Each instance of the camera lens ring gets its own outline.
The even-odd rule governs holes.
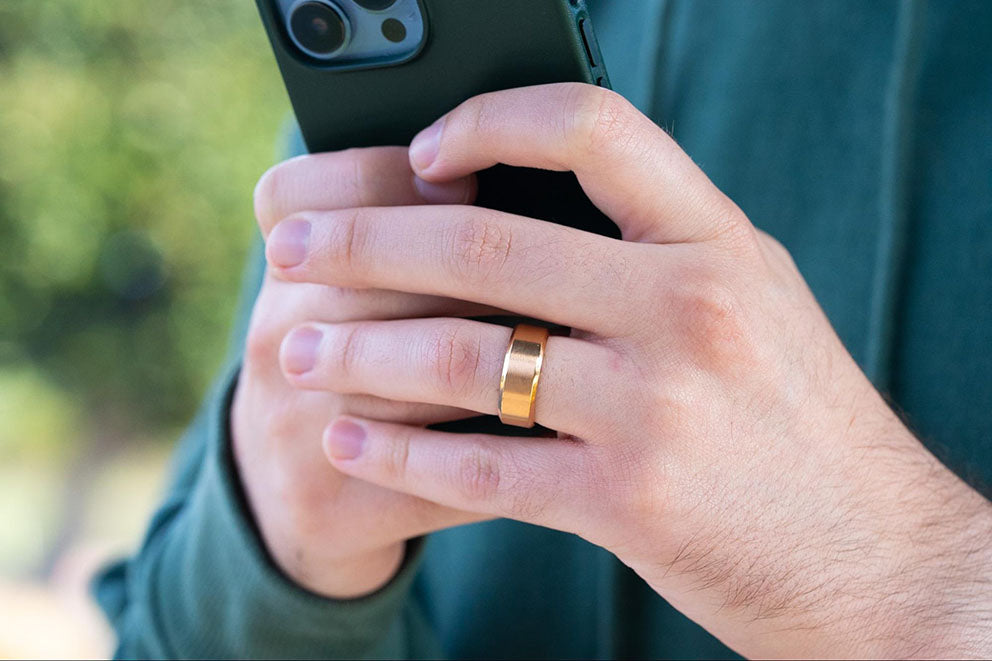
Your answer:
[[[298,49],[310,57],[321,60],[332,60],[349,41],[351,36],[351,27],[346,15],[332,0],[296,0],[286,13],[286,29],[291,40]],[[323,25],[323,34],[307,34],[306,29],[316,32],[319,25]]]
[[[396,2],[396,0],[355,0],[353,1],[364,9],[371,12],[381,12],[390,9]]]

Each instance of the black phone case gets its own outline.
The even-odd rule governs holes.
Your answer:
[[[415,134],[463,101],[478,94],[502,89],[557,82],[579,82],[610,86],[585,5],[581,0],[419,0],[425,14],[426,40],[420,52],[404,63],[371,68],[342,70],[330,68],[299,53],[289,39],[275,0],[256,0],[307,148],[312,152],[385,145],[407,145]],[[476,205],[553,222],[619,239],[619,229],[587,199],[574,174],[498,165],[480,173]],[[534,436],[544,431],[539,425],[530,430],[504,426],[493,415],[434,427],[440,429]],[[511,326],[520,318],[486,319]]]

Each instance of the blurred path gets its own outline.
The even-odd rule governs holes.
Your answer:
[[[108,549],[72,548],[59,559],[50,581],[46,583],[24,580],[13,580],[0,577],[0,658],[42,659],[57,659],[108,658],[112,652],[112,634],[100,611],[87,593],[87,584],[94,571],[108,556]]]

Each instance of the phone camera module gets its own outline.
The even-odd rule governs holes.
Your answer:
[[[294,5],[289,14],[288,24],[290,37],[298,48],[311,57],[322,59],[331,59],[345,45],[349,36],[349,25],[345,16],[338,7],[328,0],[305,0]]]
[[[391,42],[396,43],[402,42],[406,38],[407,32],[406,28],[402,22],[393,18],[387,18],[381,25],[381,31],[384,37]]]
[[[354,0],[356,4],[369,11],[383,11],[391,7],[397,0]]]

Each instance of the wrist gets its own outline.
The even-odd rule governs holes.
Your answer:
[[[795,615],[791,632],[777,624],[759,647],[771,655],[808,656],[846,656],[868,658],[986,658],[992,656],[992,504],[945,467],[907,431],[888,427],[881,442],[877,436],[866,456],[860,456],[857,465],[868,472],[862,477],[868,488],[857,500],[858,506],[834,543],[823,547],[824,562],[818,576],[820,607]]]
[[[918,645],[916,649],[904,649],[904,653],[919,657],[989,658],[992,654],[992,504],[951,474],[955,493],[943,492],[944,515],[931,517],[919,530],[920,540],[912,556],[914,565],[907,574],[916,578],[910,593],[922,608],[907,609],[900,627],[906,640]]]
[[[992,655],[992,504],[962,481],[920,445],[922,471],[915,476],[906,476],[898,483],[896,504],[901,512],[901,551],[890,561],[889,584],[879,586],[876,612],[878,625],[873,627],[875,651],[889,657],[944,658],[986,658]]]

